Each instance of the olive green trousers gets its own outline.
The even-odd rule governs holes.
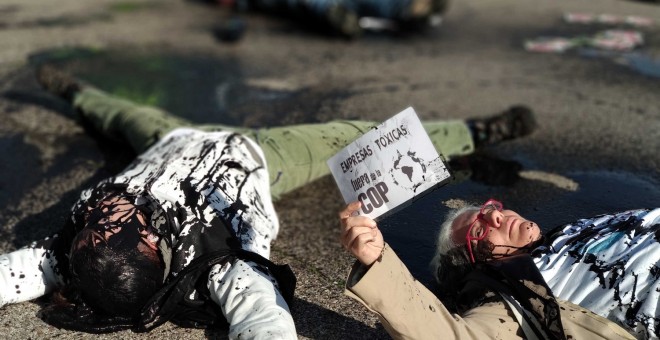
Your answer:
[[[265,155],[270,178],[272,196],[275,201],[282,195],[330,173],[326,161],[335,154],[362,134],[378,124],[378,122],[360,121],[333,121],[325,123],[295,125],[254,129],[214,124],[206,125],[195,124],[157,108],[141,105],[122,99],[92,88],[85,88],[75,95],[73,104],[83,118],[99,131],[109,137],[126,140],[137,154],[143,152],[171,130],[181,127],[192,127],[206,131],[229,131],[241,133],[255,141],[262,149]],[[467,125],[461,120],[423,122],[424,126],[438,152],[448,159],[458,156],[469,154],[474,151],[474,145]]]

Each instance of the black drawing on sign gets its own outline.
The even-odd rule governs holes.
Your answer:
[[[401,152],[397,150],[397,156],[394,160],[393,166],[389,171],[390,174],[395,184],[402,188],[416,192],[417,188],[426,182],[426,172],[427,168],[424,160],[420,158],[416,157],[416,153],[412,151],[409,151],[405,154],[401,154]]]

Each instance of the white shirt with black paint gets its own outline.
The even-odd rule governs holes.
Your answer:
[[[149,202],[157,207],[148,209],[153,212],[150,218],[152,225],[163,235],[167,235],[173,253],[168,274],[174,276],[197,257],[216,248],[214,237],[223,227],[237,238],[241,248],[269,258],[271,242],[277,237],[279,222],[272,203],[264,155],[258,145],[244,136],[227,132],[207,132],[186,128],[174,130],[141,155],[121,173],[82,193],[79,201],[74,206],[70,224],[78,231],[83,223],[78,214],[92,198],[106,187],[119,186],[136,197],[135,203]],[[273,338],[296,339],[295,327],[287,305],[277,288],[277,283],[267,269],[252,262],[238,259],[229,263],[214,266],[209,274],[208,285],[212,300],[220,305],[230,325],[229,338]],[[69,259],[57,259],[55,252],[47,246],[52,242],[38,242],[0,257],[0,306],[30,300],[43,295],[64,284],[67,276],[59,262],[63,263]]]
[[[632,332],[638,338],[660,338],[660,209],[640,209],[579,220],[563,227],[548,236],[549,242],[534,251],[535,262],[556,297],[573,302],[615,322]]]

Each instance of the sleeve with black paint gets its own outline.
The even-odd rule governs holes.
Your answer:
[[[297,339],[295,326],[287,304],[278,289],[276,279],[270,274],[266,268],[249,261],[247,262],[239,259],[231,263],[214,266],[209,275],[208,287],[213,301],[221,306],[223,313],[230,325],[229,334],[229,339]]]
[[[64,285],[68,278],[68,254],[75,231],[75,218],[68,218],[59,233],[34,242],[22,248],[7,254],[0,255],[0,306],[27,301],[43,296]]]
[[[15,303],[27,301],[40,297],[52,291],[56,288],[63,285],[65,279],[59,274],[58,263],[54,254],[53,250],[38,246],[32,245],[7,254],[0,255],[0,306]]]

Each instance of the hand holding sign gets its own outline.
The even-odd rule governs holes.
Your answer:
[[[360,202],[352,202],[346,206],[344,210],[339,213],[341,224],[341,242],[345,249],[349,251],[363,264],[368,266],[378,259],[384,247],[384,239],[374,220],[368,217],[355,214],[360,208]]]

